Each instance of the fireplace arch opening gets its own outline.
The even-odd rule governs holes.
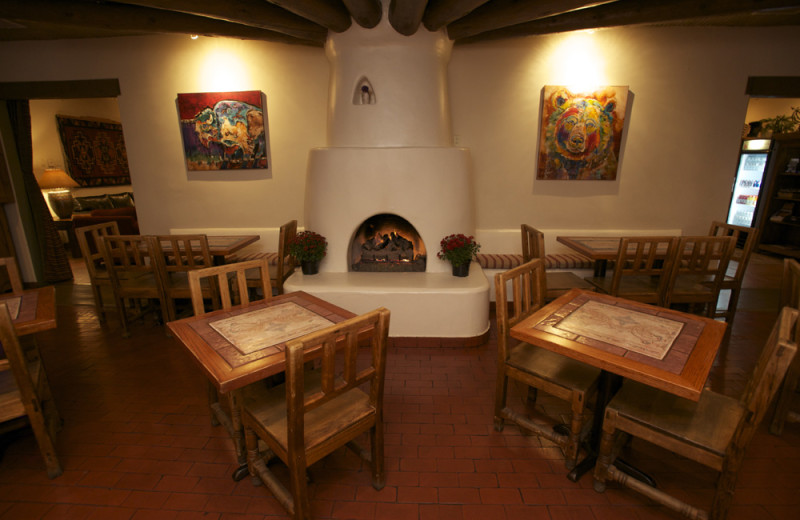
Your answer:
[[[426,272],[426,251],[424,243],[419,233],[409,221],[395,214],[382,213],[372,216],[363,222],[356,231],[350,244],[350,270],[360,272]]]

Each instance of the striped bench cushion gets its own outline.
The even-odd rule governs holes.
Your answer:
[[[266,258],[270,265],[277,265],[278,256],[278,252],[251,252],[253,253],[233,254],[226,258],[226,262],[227,264],[253,260],[262,260]]]
[[[592,260],[578,253],[565,253],[563,254],[549,254],[545,256],[545,269],[592,269]],[[507,270],[523,264],[523,258],[521,254],[496,254],[480,253],[476,255],[478,263],[485,269],[490,269]]]

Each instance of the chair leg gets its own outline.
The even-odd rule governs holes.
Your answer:
[[[497,378],[495,400],[494,423],[495,430],[499,432],[503,431],[504,427],[504,421],[502,411],[506,405],[507,396],[508,378],[502,370],[501,368]]]
[[[28,416],[30,424],[45,463],[47,473],[49,478],[55,478],[61,475],[63,471],[57,456],[53,440],[51,436],[43,414],[41,402],[35,397],[32,403],[39,413],[29,413]]]
[[[103,305],[101,290],[101,286],[97,284],[91,284],[91,289],[92,291],[99,323],[106,323],[106,317]]]
[[[781,435],[786,417],[789,411],[790,405],[797,388],[798,382],[800,379],[800,371],[791,365],[779,390],[774,409],[773,415],[769,427],[769,432],[775,435]]]
[[[301,452],[295,457],[290,459],[288,464],[290,476],[291,492],[293,498],[294,510],[293,518],[297,520],[310,520],[311,516],[311,512],[307,486],[307,468],[305,462],[305,454]]]
[[[371,460],[373,473],[373,487],[377,490],[381,490],[385,485],[384,454],[384,438],[382,418],[376,418],[376,424],[370,431]]]

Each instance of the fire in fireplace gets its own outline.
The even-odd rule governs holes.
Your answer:
[[[356,232],[351,243],[351,258],[350,267],[351,271],[370,272],[425,272],[426,266],[426,252],[424,244],[419,234],[411,223],[398,215],[390,214],[378,214],[364,221]]]

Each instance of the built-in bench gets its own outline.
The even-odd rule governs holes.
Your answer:
[[[544,259],[546,269],[580,270],[593,268],[593,264],[591,259],[578,253],[565,253],[563,254],[547,254]],[[485,270],[507,270],[523,264],[523,254],[510,254],[478,253],[476,256],[477,263]]]

